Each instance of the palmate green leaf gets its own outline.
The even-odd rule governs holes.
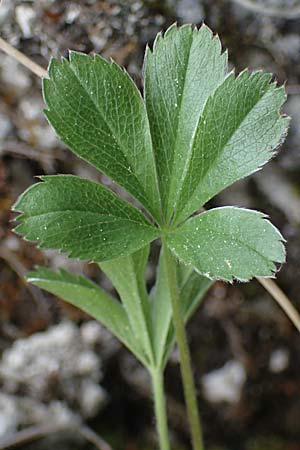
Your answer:
[[[43,181],[32,186],[22,195],[14,206],[14,210],[23,213],[17,218],[20,223],[15,230],[29,240],[38,242],[40,247],[57,249],[68,253],[70,257],[100,261],[108,260],[132,253],[144,246],[158,236],[158,232],[141,212],[117,196],[111,191],[99,184],[73,176],[60,175],[40,177]]]
[[[132,331],[136,341],[140,343],[140,345],[143,350],[146,359],[149,363],[153,363],[152,332],[150,305],[146,287],[145,273],[150,249],[149,245],[128,256],[100,263],[100,267],[110,280],[116,289],[126,310]]]
[[[136,355],[138,359],[144,362],[142,350],[138,347],[138,342],[134,339],[125,309],[118,301],[109,295],[95,284],[89,280],[82,276],[76,276],[62,269],[56,272],[46,268],[40,268],[27,274],[26,279],[35,285],[59,297],[84,311],[100,322],[106,327]]]
[[[200,122],[194,137],[187,171],[181,187],[180,194],[176,208],[174,222],[177,223],[185,219],[219,192],[236,181],[252,173],[262,167],[274,154],[274,150],[281,142],[287,130],[289,118],[280,116],[280,109],[286,98],[284,87],[278,88],[275,83],[270,83],[272,75],[259,72],[250,73],[244,70],[236,79],[232,73],[208,100],[201,117]]]
[[[150,124],[152,139],[156,158],[164,215],[169,219],[174,207],[190,159],[193,137],[206,101],[225,78],[227,66],[227,53],[221,54],[221,44],[218,37],[214,37],[210,29],[204,25],[199,30],[189,25],[185,25],[179,28],[174,24],[163,35],[159,34],[154,42],[153,51],[147,48],[145,58],[145,101]]]
[[[275,262],[282,263],[285,258],[282,236],[261,213],[230,207],[211,210],[189,219],[191,215],[225,187],[257,170],[272,157],[287,129],[288,119],[279,115],[285,96],[284,89],[272,84],[270,75],[245,71],[236,78],[233,74],[227,75],[227,55],[221,52],[221,43],[205,25],[198,30],[188,26],[178,27],[174,25],[157,37],[152,50],[147,49],[145,60],[145,105],[136,86],[124,70],[100,57],[70,52],[70,60],[52,60],[49,69],[49,79],[44,80],[43,90],[47,108],[45,114],[61,139],[79,156],[107,175],[140,202],[156,221],[157,228],[140,211],[101,185],[72,176],[42,177],[42,182],[31,187],[21,196],[13,209],[21,213],[16,231],[43,247],[58,249],[74,257],[96,261],[115,286],[122,303],[112,298],[83,278],[77,278],[67,273],[42,270],[30,275],[29,280],[88,312],[113,331],[147,367],[164,367],[174,342],[169,285],[163,259],[160,259],[156,285],[149,298],[145,283],[145,272],[151,240],[162,237],[179,261],[177,275],[183,316],[185,323],[195,310],[214,279],[246,281],[254,276],[272,277],[276,270]]]
[[[49,109],[45,111],[46,116],[63,142],[67,144],[76,154],[90,163],[110,177],[142,203],[157,220],[160,216],[160,199],[148,120],[143,101],[137,88],[127,73],[115,63],[110,63],[98,56],[90,56],[75,52],[70,52],[70,61],[63,59],[60,64],[57,59],[52,59],[49,68],[49,79],[44,79],[43,86],[44,99]]]
[[[275,261],[282,264],[285,260],[285,252],[283,244],[283,238],[279,232],[266,218],[262,213],[245,209],[230,207],[211,209],[189,220],[183,225],[167,235],[167,244],[182,263],[190,264],[200,273],[210,278],[231,281],[235,278],[245,282],[253,277],[272,277],[276,271]]]

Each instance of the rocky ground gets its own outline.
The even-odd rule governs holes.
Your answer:
[[[42,114],[43,105],[40,80],[1,52],[0,57],[0,355],[0,439],[27,427],[60,422],[80,427],[84,420],[117,450],[142,450],[155,448],[151,399],[147,374],[107,332],[83,314],[51,296],[25,284],[22,275],[36,264],[65,267],[72,271],[84,273],[110,290],[109,282],[93,266],[66,259],[53,251],[41,251],[12,234],[10,207],[20,193],[33,182],[35,174],[72,173],[99,180],[97,173],[74,157],[58,141]],[[229,49],[230,62],[238,71],[245,67],[272,71],[279,83],[286,83],[289,96],[284,109],[292,118],[289,134],[277,157],[264,170],[224,191],[213,204],[234,204],[262,210],[270,215],[287,240],[288,258],[278,277],[278,283],[300,310],[300,47],[300,3],[294,0],[180,0],[141,1],[85,0],[80,1],[48,0],[33,1],[3,0],[0,7],[0,28],[2,37],[45,68],[51,56],[66,55],[69,48],[86,52],[97,52],[124,65],[140,87],[144,46],[152,42],[157,32],[174,22],[200,24],[203,20],[220,35],[224,46]],[[189,327],[189,333],[206,438],[209,450],[300,450],[300,336],[274,302],[258,283],[254,281],[246,286],[217,283],[211,290]],[[188,449],[188,432],[182,400],[176,352],[167,368],[166,381],[170,407],[170,420],[175,450]],[[22,449],[92,449],[83,437],[61,431],[45,439],[21,446]],[[153,281],[154,269],[151,265],[148,272],[149,286]]]

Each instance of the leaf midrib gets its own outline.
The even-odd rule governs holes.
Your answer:
[[[112,126],[108,123],[103,114],[103,112],[100,108],[98,104],[93,98],[90,93],[86,90],[79,77],[75,71],[71,62],[69,64],[70,69],[74,75],[80,86],[87,95],[90,100],[94,105],[96,109],[102,118],[104,123],[105,123],[109,130],[111,134],[115,138],[118,145],[126,161],[130,166],[131,164],[129,160],[128,162],[128,156],[125,154],[123,149],[127,150],[128,154],[129,150],[126,146],[122,145],[121,144],[119,137],[115,133],[111,127]],[[144,190],[144,188],[141,184],[139,179],[134,172],[130,172],[130,173],[137,181],[143,193],[143,197],[148,200],[149,200]],[[93,65],[93,70],[97,80],[97,76],[95,73],[94,67]],[[95,65],[95,60],[91,62]]]
[[[198,188],[203,182],[207,176],[210,171],[215,168],[219,159],[225,148],[246,119],[252,111],[263,98],[269,93],[269,89],[268,89],[253,105],[241,121],[240,121],[235,129],[228,137],[228,138],[219,151],[214,159],[212,164],[208,167],[205,173],[202,178],[193,190],[193,192],[189,194],[189,199],[187,203],[181,210],[177,211],[175,215],[175,219],[174,223],[178,224],[177,219],[182,220],[181,215],[185,208],[187,204],[191,203],[191,200]],[[193,138],[192,147],[191,145],[192,153],[194,147],[195,139],[197,134],[195,131]],[[206,104],[209,99],[213,99],[217,92],[217,90],[207,99]],[[189,169],[191,162],[189,159],[186,174],[189,172]],[[182,187],[186,180],[186,175],[181,186]],[[198,120],[201,121],[203,116],[203,113]],[[269,82],[268,84],[268,88],[272,86]],[[249,79],[254,75],[250,74]],[[228,78],[230,76],[232,72],[228,74]],[[204,108],[201,112],[204,113]],[[181,198],[179,197],[177,201]],[[200,207],[204,205],[199,205]],[[243,73],[242,72],[239,76]],[[236,81],[237,79],[233,80]]]
[[[28,276],[26,277],[28,281],[36,281],[52,283],[66,284],[67,285],[78,286],[82,289],[86,289],[86,290],[94,292],[97,296],[99,293],[99,291],[97,287],[90,286],[90,287],[80,282],[76,282],[65,280],[58,279],[54,278],[48,278],[41,276]],[[101,292],[101,296],[102,295],[108,296],[106,297],[115,302],[115,299],[105,292]]]
[[[171,178],[174,170],[174,158],[178,140],[179,132],[179,128],[180,120],[182,115],[182,111],[183,99],[185,98],[186,86],[187,76],[191,55],[191,49],[193,42],[193,32],[191,31],[189,38],[189,48],[188,55],[184,69],[183,81],[181,91],[181,95],[177,95],[177,101],[179,97],[179,104],[177,108],[178,112],[176,116],[176,129],[174,141],[172,152],[171,171],[170,176]],[[167,202],[166,221],[168,222],[173,211],[171,206],[169,204],[170,190],[172,183],[170,182],[169,184],[167,196],[168,201]],[[171,207],[171,212],[170,210]]]
[[[214,229],[214,235],[222,237],[225,237],[229,240],[240,243],[243,246],[251,250],[262,258],[268,262],[275,262],[275,259],[274,261],[266,256],[260,253],[257,249],[252,247],[251,245],[246,242],[241,240],[241,239],[234,237],[234,238],[229,234],[219,231],[218,231]],[[176,234],[176,231],[180,230],[180,228],[176,230],[175,231],[173,234]],[[279,238],[278,240],[279,244],[281,241]],[[263,220],[267,220],[262,217],[261,219]]]
[[[168,207],[167,216],[167,220],[170,220],[171,217],[176,208],[177,203],[180,196],[180,192],[184,182],[189,166],[189,162],[191,154],[193,150],[193,144],[197,129],[199,125],[201,118],[201,113],[200,113],[194,130],[192,136],[189,146],[188,152],[186,156],[186,159],[177,189],[177,193],[175,197],[172,205],[170,205],[169,200],[171,184],[168,192],[168,202],[167,209]],[[185,69],[184,77],[184,81],[182,89],[182,94],[180,97],[180,102],[179,111],[177,119],[176,133],[175,135],[173,156],[174,156],[177,145],[179,130],[178,124],[180,120],[182,113],[182,109],[183,99],[185,96],[186,88],[186,84],[187,74],[190,62],[191,54],[191,48],[193,44],[193,31],[191,37],[187,62]],[[203,113],[208,98],[207,98],[202,108]],[[172,167],[174,164],[174,157],[172,161]],[[172,174],[173,172],[173,167],[172,168]]]
[[[71,210],[66,209],[62,210],[56,210],[43,213],[30,214],[21,212],[21,217],[20,215],[21,222],[28,219],[41,216],[41,217],[53,214],[61,213],[63,214],[68,213],[68,214],[80,212],[78,213],[88,213],[92,215],[95,215],[99,217],[112,217],[112,218],[124,220],[148,227],[152,229],[156,229],[155,225],[154,227],[150,222],[147,223],[132,219],[127,217],[110,214],[102,214],[95,212],[87,210],[79,210],[81,209]],[[108,220],[103,222],[99,222],[99,224],[109,223],[112,221]],[[145,217],[147,216],[142,215],[145,220],[147,221],[149,220]]]

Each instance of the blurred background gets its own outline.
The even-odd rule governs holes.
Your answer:
[[[11,206],[21,192],[35,181],[34,177],[41,174],[71,173],[99,181],[101,175],[74,156],[58,141],[42,114],[43,105],[40,80],[8,56],[0,54],[0,440],[12,436],[19,430],[29,430],[19,447],[25,450],[54,449],[59,450],[96,448],[85,439],[94,430],[116,450],[152,450],[156,447],[150,386],[147,374],[128,352],[103,328],[84,314],[52,296],[24,283],[23,274],[37,264],[53,267],[63,267],[76,273],[83,273],[110,290],[111,286],[95,266],[67,259],[55,252],[40,250],[13,234]],[[285,83],[289,96],[283,110],[292,116],[289,134],[277,157],[264,170],[224,191],[210,205],[237,205],[261,210],[268,214],[287,240],[287,262],[279,273],[277,282],[299,310],[300,306],[300,2],[292,0],[177,0],[144,1],[84,0],[80,1],[48,0],[32,1],[2,0],[0,11],[0,36],[45,68],[51,56],[67,55],[68,48],[86,52],[96,52],[125,66],[141,89],[141,71],[145,45],[152,42],[157,32],[166,29],[172,22],[201,24],[204,20],[220,36],[224,47],[229,49],[230,63],[238,72],[245,67],[272,72],[280,84]],[[246,285],[216,283],[210,290],[188,329],[201,412],[208,450],[300,450],[300,336],[272,298],[255,280]],[[182,395],[176,350],[165,372],[173,450],[189,450],[188,429]],[[154,265],[150,263],[147,274],[150,287],[155,275]],[[32,441],[39,433],[48,435],[44,439]],[[58,431],[62,424],[71,431]]]

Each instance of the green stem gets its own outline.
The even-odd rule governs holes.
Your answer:
[[[156,420],[157,433],[159,438],[160,450],[170,450],[170,449],[167,420],[166,409],[166,405],[164,392],[163,381],[163,372],[160,368],[156,368],[151,370],[151,374],[153,387],[155,412]]]
[[[194,450],[204,450],[201,425],[200,420],[197,403],[195,385],[192,373],[191,364],[191,358],[186,335],[183,315],[181,310],[179,290],[178,288],[175,259],[162,238],[163,252],[169,287],[172,306],[173,320],[177,344],[179,349],[181,373],[182,377],[185,399],[191,432],[193,447]]]

